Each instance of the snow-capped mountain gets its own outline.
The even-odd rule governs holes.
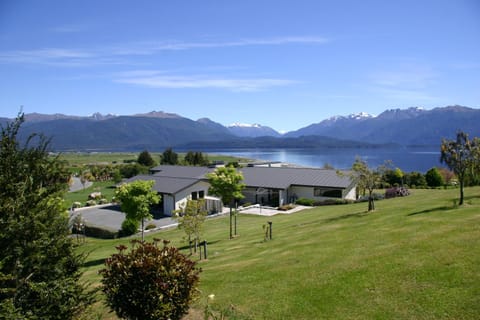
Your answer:
[[[376,117],[363,113],[346,116],[337,116],[286,134],[285,137],[298,137],[311,135],[333,137],[340,139],[348,139],[376,143],[396,143],[404,145],[412,145],[416,144],[431,145],[440,143],[442,138],[451,138],[459,129],[474,135],[480,133],[478,123],[480,123],[480,110],[459,106],[450,106],[428,110],[417,107],[405,109],[390,109],[383,112]]]
[[[412,108],[404,109],[390,109],[383,112],[378,116],[380,119],[389,120],[398,120],[411,119],[417,117],[427,111],[423,108],[419,107],[410,107]]]
[[[267,126],[263,126],[259,124],[233,123],[227,127],[232,134],[241,137],[254,137],[269,136],[278,137],[282,135],[275,130]]]

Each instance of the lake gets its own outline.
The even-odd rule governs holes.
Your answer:
[[[387,160],[393,161],[394,166],[399,168],[405,172],[418,171],[424,173],[434,166],[441,166],[439,149],[429,148],[406,148],[382,148],[370,149],[366,148],[354,149],[248,149],[220,149],[208,150],[208,153],[221,154],[245,158],[272,161],[277,161],[312,167],[323,167],[327,164],[337,169],[350,169],[357,155],[368,162],[369,167],[375,167],[382,164]]]

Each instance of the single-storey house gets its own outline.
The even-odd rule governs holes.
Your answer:
[[[242,202],[256,203],[264,205],[277,206],[295,202],[298,198],[306,198],[320,201],[333,198],[354,200],[356,196],[356,185],[348,175],[340,175],[334,170],[311,168],[274,167],[253,167],[238,168],[244,178],[243,182],[246,186],[243,192],[245,197]],[[214,171],[215,168],[184,166],[161,165],[151,169],[151,175],[141,175],[131,178],[127,182],[138,180],[155,180],[154,188],[162,197],[160,208],[163,214],[170,215],[185,205],[188,199],[206,199],[208,212],[216,212],[221,211],[221,203],[218,199],[208,196],[209,183],[206,174]]]

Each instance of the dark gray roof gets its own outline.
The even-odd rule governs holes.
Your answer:
[[[181,166],[165,165],[161,165],[155,167],[150,170],[154,172],[154,176],[159,176],[177,178],[190,178],[201,179],[205,178],[205,174],[212,172],[216,169],[214,168],[201,167],[191,166]]]
[[[277,189],[285,189],[292,185],[303,186],[331,187],[338,188],[347,188],[352,184],[351,179],[347,176],[339,176],[335,170],[308,168],[295,168],[273,167],[248,167],[240,169],[244,177],[244,182],[247,186],[254,187],[259,187]]]
[[[350,177],[338,175],[335,170],[308,168],[263,167],[245,167],[238,170],[244,175],[244,182],[247,187],[258,187],[274,189],[286,189],[290,186],[309,186],[339,188],[344,189],[349,188],[352,184]],[[155,184],[154,189],[162,193],[173,194],[186,188],[201,180],[206,181],[206,174],[214,171],[215,168],[184,166],[161,165],[153,168],[154,175],[141,175],[132,178],[127,181],[144,180],[154,180]]]
[[[167,177],[152,175],[138,175],[127,180],[127,182],[130,182],[138,180],[154,180],[155,182],[153,189],[161,193],[170,194],[174,194],[186,188],[191,186],[201,180],[194,178],[183,178]]]

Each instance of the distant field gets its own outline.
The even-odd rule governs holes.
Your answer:
[[[454,201],[458,196],[458,190],[412,190],[412,196],[377,202],[377,212],[365,213],[366,203],[315,208],[290,215],[267,217],[239,215],[239,237],[228,241],[228,216],[207,220],[204,236],[209,241],[209,260],[198,262],[201,269],[201,297],[197,302],[189,319],[203,319],[195,315],[200,314],[208,294],[216,294],[213,306],[216,310],[235,309],[233,319],[478,319],[480,311],[480,187],[466,188],[466,204],[459,208],[454,207]],[[90,253],[85,269],[85,279],[98,286],[99,281],[98,270],[102,268],[104,259],[115,251],[114,247],[121,243],[128,244],[128,240],[103,240],[89,239],[78,249]],[[147,236],[168,239],[176,246],[183,247],[183,232],[174,229]],[[273,240],[264,243],[262,226],[269,221],[273,221]],[[102,319],[115,319],[100,303],[96,308]]]
[[[89,164],[107,163],[110,164],[121,164],[127,161],[137,160],[139,153],[100,153],[94,152],[88,153],[80,152],[76,153],[68,152],[60,154],[60,159],[67,161],[71,166],[77,166]],[[248,159],[238,158],[237,157],[204,153],[210,161],[218,160],[216,161],[225,161],[226,163],[236,161],[248,161]],[[160,158],[161,153],[151,153],[152,158],[158,163]],[[180,162],[187,153],[178,153]]]

